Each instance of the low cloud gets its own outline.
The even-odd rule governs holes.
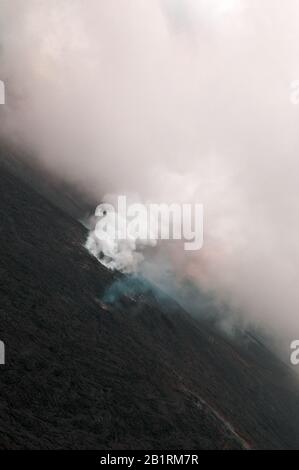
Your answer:
[[[277,329],[286,334],[299,329],[298,311],[299,307],[299,221],[299,167],[298,108],[290,103],[290,83],[299,79],[299,35],[297,22],[299,6],[297,1],[259,0],[180,0],[101,1],[63,0],[1,0],[0,14],[1,78],[6,83],[7,105],[0,108],[0,134],[38,157],[44,166],[82,189],[100,203],[107,192],[118,194],[137,193],[141,199],[154,202],[198,202],[205,206],[205,242],[202,250],[191,254],[170,246],[165,248],[178,279],[189,279],[205,291],[212,291],[243,314],[247,322]]]

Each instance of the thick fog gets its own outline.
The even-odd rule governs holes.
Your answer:
[[[168,250],[178,279],[191,279],[204,290],[216,292],[220,299],[230,302],[249,322],[278,329],[283,333],[299,335],[299,106],[293,98],[291,84],[299,78],[299,1],[292,0],[124,0],[0,0],[0,78],[6,85],[6,106],[0,106],[0,135],[36,156],[50,169],[87,192],[99,203],[106,193],[119,194],[136,193],[141,200],[159,202],[197,202],[205,205],[204,247],[198,252],[186,252],[177,248]]]

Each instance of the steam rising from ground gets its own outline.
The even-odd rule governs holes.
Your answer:
[[[93,226],[90,226],[90,231],[86,241],[85,246],[89,251],[93,255],[104,265],[109,269],[116,270],[126,273],[138,273],[140,269],[140,265],[144,259],[142,251],[146,246],[156,246],[157,239],[153,237],[151,238],[143,237],[137,226],[130,229],[126,210],[121,211],[115,202],[116,198],[112,196],[107,196],[103,199],[110,199],[110,203],[101,203],[96,209],[93,219]],[[143,226],[147,225],[147,218],[145,214],[145,217],[140,217],[139,225]]]
[[[299,239],[298,235],[299,189],[299,109],[289,101],[289,82],[299,78],[299,5],[297,0],[212,0],[100,0],[26,0],[0,0],[1,79],[6,81],[8,106],[0,108],[1,134],[38,156],[46,166],[87,191],[99,203],[106,192],[121,194],[132,191],[153,202],[197,202],[205,204],[205,246],[199,253],[188,253],[168,245],[167,252],[177,278],[191,279],[203,289],[212,290],[244,312],[247,321],[274,326],[286,332],[299,330]],[[156,255],[155,260],[159,270],[160,257]]]

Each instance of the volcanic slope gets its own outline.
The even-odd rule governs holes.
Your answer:
[[[0,215],[0,338],[6,344],[6,364],[0,367],[0,449],[214,449],[299,448],[299,389],[297,379],[291,370],[280,362],[258,342],[236,343],[194,319],[177,304],[144,282],[111,272],[98,263],[83,247],[86,236],[85,228],[3,167],[0,171]]]

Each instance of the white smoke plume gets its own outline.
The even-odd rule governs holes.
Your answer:
[[[245,321],[273,327],[286,334],[299,331],[299,218],[299,139],[298,135],[299,109],[290,100],[290,82],[299,78],[299,2],[294,0],[139,0],[0,0],[0,79],[6,83],[7,105],[0,107],[1,135],[37,156],[45,166],[92,195],[98,203],[108,191],[119,195],[134,191],[143,199],[159,202],[200,202],[205,208],[205,247],[197,253],[187,253],[173,245],[166,248],[177,278],[191,279],[204,290],[216,292],[218,297],[229,301],[235,309],[244,312]]]
[[[140,271],[140,265],[144,259],[142,252],[146,246],[155,247],[158,240],[154,237],[143,236],[137,226],[132,225],[130,231],[130,220],[125,210],[121,210],[116,203],[117,197],[110,195],[103,198],[111,202],[101,203],[96,209],[95,216],[91,218],[92,222],[87,240],[85,246],[91,254],[97,258],[103,265],[110,269],[132,274]],[[146,214],[138,219],[138,225],[147,225]]]

